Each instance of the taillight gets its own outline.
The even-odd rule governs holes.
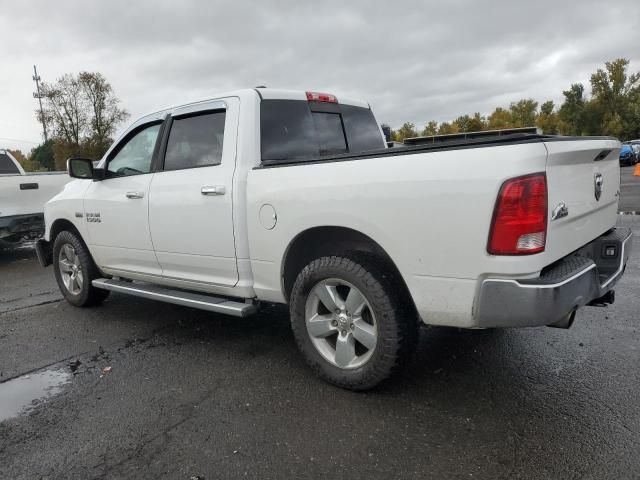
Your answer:
[[[488,245],[488,253],[495,255],[522,255],[538,253],[545,250],[547,226],[547,192],[546,175],[541,173],[508,179],[501,187],[495,206]]]
[[[338,103],[337,99],[334,95],[325,93],[313,92],[306,92],[306,96],[308,101],[312,101],[330,103]]]

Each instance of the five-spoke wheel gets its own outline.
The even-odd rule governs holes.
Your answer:
[[[350,283],[339,279],[333,278],[320,281],[313,288],[306,302],[305,315],[307,329],[314,345],[318,351],[327,361],[341,368],[356,368],[364,364],[371,356],[376,346],[377,340],[377,328],[374,313],[369,303],[360,290]]]
[[[55,237],[53,248],[54,272],[61,292],[69,303],[76,306],[83,307],[97,304],[103,301],[109,295],[109,291],[93,287],[91,281],[102,276],[95,264],[87,247],[77,233],[69,231],[62,231]]]
[[[63,283],[67,290],[73,295],[78,295],[82,290],[84,279],[79,257],[71,244],[64,244],[60,250],[58,261]]]
[[[391,375],[412,354],[417,338],[417,317],[414,310],[407,301],[388,265],[369,255],[354,253],[349,256],[324,256],[311,261],[298,275],[290,295],[290,310],[292,327],[297,343],[307,362],[318,376],[338,386],[354,390],[365,390],[373,387]]]

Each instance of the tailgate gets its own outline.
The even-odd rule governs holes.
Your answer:
[[[621,143],[614,138],[567,138],[560,137],[556,140],[544,141],[548,154],[546,171],[548,186],[548,204],[549,212],[547,246],[546,251],[554,261],[576,250],[604,233],[616,224],[620,182],[618,157]]]

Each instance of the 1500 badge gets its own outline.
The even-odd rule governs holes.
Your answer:
[[[87,212],[85,216],[87,222],[92,223],[101,223],[101,217],[99,212],[97,213],[91,213]]]

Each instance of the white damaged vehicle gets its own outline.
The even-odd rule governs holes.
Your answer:
[[[631,246],[631,230],[615,228],[619,193],[618,140],[606,137],[571,138],[525,133],[388,148],[368,103],[321,93],[260,88],[232,92],[204,101],[159,111],[139,119],[115,143],[95,169],[90,160],[70,159],[69,172],[76,180],[45,205],[46,234],[36,247],[43,266],[52,264],[60,289],[70,303],[81,307],[100,303],[112,291],[243,317],[257,312],[261,302],[288,303],[296,342],[311,368],[326,381],[354,390],[370,389],[393,373],[414,350],[420,323],[468,328],[570,326],[580,306],[613,303],[615,284],[623,274]]]
[[[36,173],[25,173],[22,167],[9,151],[0,149],[0,245],[13,245],[26,240],[38,238],[44,234],[44,204],[52,197],[62,190],[64,186],[71,180],[66,172]]]

